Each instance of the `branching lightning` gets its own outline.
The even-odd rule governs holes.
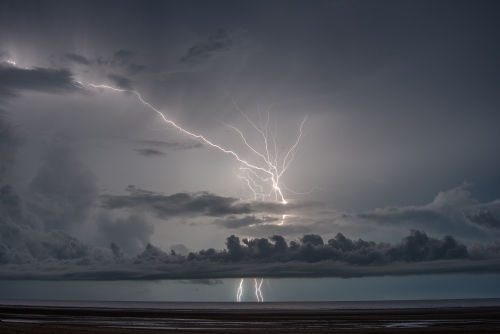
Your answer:
[[[234,100],[230,97],[237,110],[243,115],[246,120],[257,132],[264,147],[260,150],[249,143],[242,131],[234,126],[227,124],[223,124],[238,133],[246,147],[252,152],[259,162],[260,166],[254,163],[249,162],[232,150],[226,149],[210,141],[201,135],[195,134],[181,127],[171,120],[167,119],[164,114],[142,98],[142,97],[137,91],[125,89],[120,89],[105,85],[97,85],[76,81],[83,86],[111,90],[119,92],[129,92],[135,94],[142,103],[158,113],[163,120],[174,127],[181,132],[223,152],[232,155],[236,160],[240,162],[239,173],[235,173],[237,177],[241,179],[245,183],[252,194],[250,197],[244,197],[241,199],[254,200],[266,200],[274,195],[275,201],[288,204],[283,194],[282,187],[291,193],[300,194],[309,194],[315,189],[322,189],[316,187],[305,193],[300,193],[289,190],[282,182],[281,178],[292,162],[300,146],[300,142],[303,137],[303,133],[302,128],[307,118],[307,114],[302,121],[299,128],[299,134],[295,142],[289,150],[285,152],[280,152],[276,141],[277,135],[277,125],[272,129],[270,117],[270,110],[273,104],[267,108],[266,117],[264,120],[262,114],[258,108],[259,118],[258,126],[239,108]]]
[[[250,191],[251,195],[240,197],[241,200],[265,200],[273,198],[277,202],[287,204],[282,188],[293,193],[282,183],[281,178],[292,162],[299,148],[303,133],[302,129],[307,117],[302,120],[299,129],[299,134],[291,148],[284,152],[279,151],[277,143],[277,121],[274,122],[274,129],[271,123],[270,110],[273,104],[268,107],[264,119],[258,107],[259,121],[256,125],[237,105],[234,99],[230,96],[235,107],[257,133],[261,145],[257,147],[249,142],[242,131],[233,125],[223,124],[238,134],[245,146],[252,154],[258,163],[251,163],[232,150],[224,148],[210,141],[203,136],[186,130],[167,118],[164,114],[142,98],[140,94],[134,90],[120,89],[105,85],[97,85],[76,81],[82,86],[121,92],[129,92],[135,94],[142,103],[156,112],[164,121],[183,133],[197,140],[232,156],[240,163],[239,172],[235,174]],[[264,301],[261,289],[264,278],[259,281],[254,278],[255,286],[255,294],[259,303]],[[241,279],[236,296],[239,303],[243,293],[243,279]],[[287,215],[282,215],[281,222],[277,225],[283,225]]]
[[[258,107],[259,119],[259,123],[256,125],[237,105],[230,95],[231,99],[236,108],[257,132],[263,148],[260,150],[250,144],[241,130],[231,125],[223,124],[238,133],[246,147],[250,150],[260,163],[264,165],[266,173],[262,174],[261,170],[253,168],[247,164],[239,167],[240,173],[235,173],[247,186],[251,190],[252,196],[247,199],[260,200],[265,200],[274,195],[275,200],[284,204],[287,203],[281,188],[283,185],[280,179],[288,168],[298,150],[303,134],[302,129],[307,117],[304,118],[300,125],[298,137],[292,147],[287,152],[279,152],[276,140],[277,136],[277,123],[273,130],[270,119],[270,110],[273,105],[272,103],[266,111],[266,116],[264,120]]]
[[[257,299],[258,302],[264,302],[264,300],[261,291],[261,287],[264,280],[265,279],[261,279],[260,283],[258,283],[257,279],[254,278],[255,286],[255,292]]]
[[[241,301],[241,297],[243,292],[243,283],[244,279],[242,278],[240,282],[239,287],[237,291],[237,302],[240,302]]]
[[[243,181],[254,196],[239,198],[243,200],[260,200],[264,201],[274,195],[274,200],[285,205],[287,202],[283,194],[281,187],[292,193],[300,194],[289,189],[282,183],[280,179],[291,164],[300,146],[300,142],[303,136],[302,128],[307,118],[307,114],[299,126],[299,134],[295,142],[289,150],[285,152],[279,152],[276,140],[277,136],[277,122],[274,123],[274,130],[271,126],[270,113],[273,103],[267,108],[265,121],[263,117],[258,107],[259,121],[258,126],[239,108],[233,98],[228,94],[236,108],[259,134],[259,138],[263,147],[261,151],[249,143],[244,134],[241,130],[232,125],[223,124],[238,133],[246,147],[252,152],[259,162],[261,167],[249,162],[232,150],[226,149],[210,141],[201,135],[198,135],[186,130],[167,118],[164,114],[142,98],[142,97],[137,91],[126,89],[121,89],[105,85],[98,85],[76,81],[79,84],[85,87],[89,87],[101,89],[106,89],[118,92],[129,92],[135,94],[142,103],[156,112],[164,121],[183,133],[201,142],[218,149],[223,152],[232,155],[236,160],[240,162],[239,173],[235,173],[238,178]],[[264,302],[261,289],[264,279],[261,279],[260,284],[254,277],[255,285],[255,292],[258,302]],[[244,279],[241,279],[237,293],[237,301],[240,302],[243,291],[243,283]],[[283,225],[287,215],[282,215],[281,222],[277,225]],[[7,63],[17,67],[16,61],[7,60]],[[322,189],[315,187],[305,194],[311,193],[315,189]]]

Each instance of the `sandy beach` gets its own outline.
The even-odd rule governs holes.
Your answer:
[[[5,306],[0,306],[0,333],[33,333],[37,334],[82,333],[211,333],[324,333],[329,332],[344,333],[500,333],[500,307],[449,308],[390,310],[326,310],[322,311],[258,310],[170,310],[74,308]]]

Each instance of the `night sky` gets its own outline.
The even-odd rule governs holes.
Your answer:
[[[500,297],[500,130],[500,3],[496,1],[131,1],[0,1],[0,281],[0,299],[22,298],[43,299],[180,300],[234,301],[240,278],[245,278],[243,300],[254,301],[253,278],[265,279],[262,289],[266,300],[345,300]]]

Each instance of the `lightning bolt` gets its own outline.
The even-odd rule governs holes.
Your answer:
[[[224,152],[225,153],[233,155],[236,159],[248,168],[268,173],[272,176],[272,173],[264,168],[253,165],[244,160],[237,155],[234,151],[225,149],[222,147],[213,143],[205,138],[204,136],[195,134],[184,129],[172,121],[166,118],[166,116],[160,111],[144,100],[139,93],[133,90],[120,89],[109,86],[103,85],[97,85],[85,83],[79,81],[75,81],[83,86],[105,89],[109,89],[114,91],[123,92],[129,92],[135,94],[143,104],[147,106],[159,114],[163,120],[173,126],[180,131],[198,140],[207,144]]]
[[[265,200],[274,196],[274,200],[283,204],[288,204],[281,187],[293,193],[281,182],[281,178],[292,162],[300,147],[300,143],[303,136],[303,126],[307,118],[306,114],[299,127],[299,134],[294,143],[288,151],[280,152],[276,141],[277,135],[277,123],[275,118],[274,130],[271,123],[270,110],[274,103],[268,107],[264,119],[258,105],[259,122],[255,123],[240,109],[233,98],[228,94],[235,107],[258,134],[261,145],[261,150],[249,142],[241,130],[230,124],[223,124],[237,133],[248,150],[253,154],[259,165],[249,162],[232,150],[227,149],[210,141],[203,136],[186,130],[168,118],[159,110],[143,99],[137,91],[126,89],[121,89],[105,85],[98,85],[76,81],[80,86],[111,90],[118,92],[129,92],[135,94],[142,103],[157,113],[164,121],[183,133],[197,140],[232,156],[240,163],[239,172],[235,174],[247,187],[253,195],[241,198],[240,200]],[[264,301],[261,289],[264,278],[259,283],[255,277],[255,292],[258,302]],[[243,279],[241,279],[236,297],[239,303],[243,292]],[[281,222],[277,225],[283,225],[287,215],[282,215]]]
[[[258,283],[257,279],[254,278],[255,286],[255,293],[257,298],[257,302],[264,302],[264,300],[261,291],[261,287],[264,280],[265,279],[261,279],[260,283]]]
[[[242,287],[244,279],[241,279],[238,290],[237,291],[237,302],[240,302],[241,301],[241,297],[243,292],[243,287]]]

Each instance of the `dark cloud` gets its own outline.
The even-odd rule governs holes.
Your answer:
[[[14,97],[23,91],[35,91],[55,93],[67,93],[81,90],[80,86],[73,80],[73,75],[69,70],[65,69],[37,68],[27,69],[19,68],[12,66],[6,66],[0,65],[0,102],[9,97]]]
[[[109,240],[115,245],[119,245],[129,254],[136,254],[144,249],[144,248],[150,241],[155,229],[153,224],[147,221],[147,219],[141,215],[133,214],[126,218],[116,218],[107,212],[102,212],[97,219],[99,231]],[[113,253],[117,253],[114,249]]]
[[[9,244],[0,243],[0,279],[85,279],[100,280],[175,279],[198,284],[218,284],[216,279],[227,278],[256,277],[274,278],[279,277],[354,277],[392,275],[411,275],[457,273],[500,273],[500,242],[483,245],[474,245],[471,249],[450,235],[440,239],[427,236],[426,232],[414,230],[396,244],[350,239],[339,233],[325,242],[319,235],[305,235],[298,240],[286,241],[282,236],[274,235],[268,238],[241,239],[233,235],[227,238],[225,250],[209,249],[191,253],[187,256],[164,252],[148,243],[143,252],[134,258],[117,258],[115,249],[112,257],[109,251],[95,248],[80,242],[60,230],[36,235],[37,240],[24,236],[29,230],[24,230],[21,238],[8,238]],[[13,240],[21,240],[18,245],[12,245]]]
[[[119,88],[127,90],[133,90],[133,88],[132,81],[129,79],[119,75],[112,74],[108,75],[108,78]]]
[[[186,150],[191,149],[204,148],[203,144],[197,141],[190,141],[192,140],[184,141],[174,141],[176,140],[168,141],[163,141],[141,140],[137,140],[136,143],[147,146],[157,147],[161,147],[170,149],[175,150]]]
[[[136,149],[134,150],[140,153],[138,154],[142,154],[141,155],[150,157],[151,156],[156,156],[165,155],[165,153],[155,149],[148,148],[146,149]]]
[[[440,191],[431,203],[420,206],[388,206],[384,208],[380,208],[370,211],[358,213],[345,213],[340,215],[339,219],[346,221],[352,224],[366,224],[376,223],[377,228],[393,226],[412,228],[419,227],[439,233],[452,233],[457,236],[470,238],[471,237],[485,237],[485,228],[489,228],[490,234],[495,229],[500,231],[500,223],[493,213],[500,212],[500,202],[497,200],[491,202],[483,203],[471,197],[471,193],[467,190],[472,184],[464,183],[458,187],[444,191]]]
[[[480,210],[476,212],[464,212],[464,217],[470,222],[480,227],[485,227],[491,229],[496,229],[500,230],[500,219],[498,219],[488,210]]]
[[[184,244],[175,244],[170,246],[170,250],[176,253],[177,254],[186,255],[191,252],[190,251]]]
[[[270,202],[242,202],[237,198],[219,196],[208,192],[188,193],[179,193],[171,195],[165,195],[140,189],[130,185],[126,190],[128,195],[108,195],[102,196],[102,207],[109,210],[125,208],[153,212],[158,217],[162,219],[167,219],[176,216],[206,216],[219,217],[231,215],[246,215],[254,213],[264,213],[283,214],[297,210],[309,209],[321,206],[323,203],[305,201],[288,203],[286,206],[280,203]]]
[[[54,146],[41,157],[44,163],[28,187],[29,192],[19,192],[11,185],[0,185],[0,263],[14,265],[27,264],[42,261],[49,263],[56,261],[70,261],[74,264],[83,265],[111,260],[111,253],[118,255],[121,251],[112,247],[112,251],[102,249],[80,241],[64,231],[56,228],[65,228],[84,221],[88,214],[89,209],[93,206],[97,191],[95,176],[85,168],[77,158],[71,147],[66,145],[72,141],[63,135],[56,135],[50,140]],[[11,125],[0,119],[1,154],[0,158],[3,166],[12,164],[16,150],[21,141],[21,137]]]
[[[115,209],[128,208],[154,212],[159,218],[166,219],[175,216],[194,216],[198,215],[215,216],[221,216],[229,214],[244,213],[250,213],[252,209],[247,205],[239,205],[235,204],[239,199],[219,196],[207,192],[193,193],[179,193],[171,195],[164,195],[140,189],[130,185],[126,190],[129,194],[127,195],[106,195],[102,197],[102,207],[109,210]]]
[[[49,265],[56,262],[61,265],[69,261],[74,265],[86,265],[105,262],[111,259],[109,250],[104,250],[83,242],[60,230],[53,230],[48,232],[17,224],[11,221],[5,220],[0,220],[0,264],[20,265],[23,264],[33,264],[39,262],[43,262]]]
[[[215,53],[228,50],[233,46],[233,41],[232,37],[228,35],[224,29],[218,29],[214,34],[209,36],[207,40],[198,43],[188,49],[186,54],[181,57],[181,62],[191,62],[193,63],[202,62],[211,57]]]
[[[450,236],[446,236],[441,240],[429,236],[423,231],[412,230],[409,236],[405,237],[399,243],[392,245],[388,243],[377,243],[360,239],[356,240],[347,239],[341,232],[326,242],[318,235],[305,235],[301,238],[287,243],[282,236],[274,235],[268,238],[240,239],[233,235],[227,238],[225,251],[217,251],[210,249],[192,253],[187,257],[189,261],[232,262],[299,262],[314,263],[324,261],[338,261],[347,263],[351,265],[386,265],[392,263],[403,263],[424,262],[442,260],[467,259],[471,258],[466,245]]]
[[[236,229],[247,226],[258,225],[275,222],[280,220],[279,218],[266,216],[259,218],[254,215],[247,215],[243,217],[239,217],[232,215],[222,219],[214,220],[213,224],[221,228],[232,229]]]
[[[83,65],[89,66],[93,64],[94,62],[94,60],[92,60],[80,55],[71,53],[67,53],[66,55],[65,53],[65,58],[73,62]]]
[[[148,67],[145,65],[133,63],[129,65],[128,68],[127,67],[129,73],[134,74],[134,75],[139,73],[143,71]]]

